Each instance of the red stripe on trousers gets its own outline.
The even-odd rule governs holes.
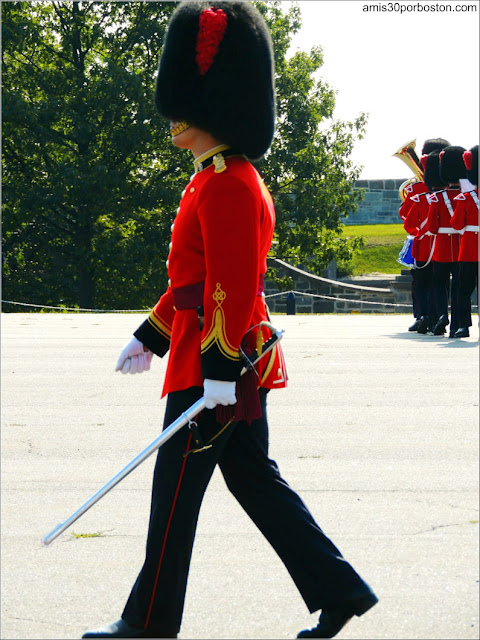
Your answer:
[[[173,501],[162,547],[154,585],[150,604],[144,628],[146,629],[148,626],[153,606],[154,599],[158,582],[161,566],[165,550],[168,535],[177,499],[187,460],[187,456],[185,456],[183,462]],[[192,437],[190,432],[186,450],[188,451]]]

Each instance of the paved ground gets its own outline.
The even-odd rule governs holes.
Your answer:
[[[411,318],[403,315],[351,315],[347,316],[275,316],[274,323],[286,329],[284,345],[290,377],[290,387],[270,397],[271,452],[286,479],[299,491],[322,527],[380,596],[380,603],[364,617],[354,619],[338,637],[349,638],[478,638],[478,319],[470,339],[458,341],[407,333]],[[1,638],[78,638],[86,629],[117,619],[143,560],[153,456],[48,547],[42,547],[39,539],[70,514],[158,435],[164,407],[160,392],[166,362],[156,359],[150,372],[141,376],[121,376],[113,371],[119,351],[143,317],[130,315],[2,314],[2,542]],[[187,595],[181,638],[292,638],[317,616],[310,616],[282,564],[227,491],[220,476],[215,473],[202,509]],[[72,537],[96,532],[99,537]]]

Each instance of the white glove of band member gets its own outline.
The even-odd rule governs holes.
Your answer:
[[[205,405],[207,409],[212,409],[219,404],[226,406],[236,404],[236,399],[235,390],[236,384],[235,382],[206,379],[204,381],[204,393]]]
[[[143,344],[135,337],[133,337],[131,341],[125,346],[120,355],[116,366],[115,371],[121,371],[122,374],[132,373],[130,374],[141,373],[150,369],[153,353],[149,350],[145,352]]]

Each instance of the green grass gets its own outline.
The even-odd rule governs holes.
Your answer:
[[[353,237],[364,236],[365,244],[358,255],[354,258],[350,266],[352,276],[357,276],[378,273],[399,275],[404,267],[397,262],[398,255],[402,247],[407,234],[401,224],[357,225],[347,226],[344,231],[344,237]]]

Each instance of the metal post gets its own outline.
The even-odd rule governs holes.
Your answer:
[[[295,315],[296,313],[296,300],[295,295],[292,291],[287,294],[287,315]]]

